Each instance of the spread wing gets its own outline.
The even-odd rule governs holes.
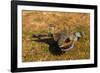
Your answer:
[[[54,42],[53,38],[45,38],[41,39],[36,39],[31,41],[41,42],[47,44],[52,44]]]
[[[46,44],[50,44],[54,42],[55,42],[53,37],[52,37],[48,34],[36,34],[38,35],[35,34],[31,37],[34,38],[38,38],[34,40],[31,41],[41,42]]]
[[[74,41],[73,41],[68,38],[66,39],[65,39],[61,45],[59,45],[62,51],[66,51],[70,49],[74,48]]]
[[[37,35],[33,35],[33,38],[38,38],[34,40],[31,41],[41,42],[49,45],[50,45],[56,42],[59,42],[57,43],[59,47],[62,51],[65,51],[73,48],[74,46],[74,45],[73,41],[69,39],[66,35],[58,34],[54,34],[53,37],[49,37],[49,35],[47,34],[41,34]]]
[[[36,34],[38,35],[34,34],[33,33],[32,38],[38,38],[39,39],[43,37],[47,37],[49,35],[47,34]]]
[[[68,42],[70,43],[66,43],[60,46],[61,50],[63,51],[67,51],[73,48],[74,48],[74,43],[72,42]]]

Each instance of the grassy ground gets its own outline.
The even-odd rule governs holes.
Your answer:
[[[23,35],[22,33],[23,37],[22,39],[23,43],[22,56],[22,60],[23,62],[40,61],[47,61],[64,60],[72,60],[85,59],[89,59],[90,57],[90,39],[89,41],[90,37],[90,21],[89,23],[90,19],[90,14],[86,13],[69,13],[65,12],[67,13],[57,12],[48,12],[32,11],[25,11],[25,9],[22,13],[22,17],[23,17],[22,21],[23,25],[23,31],[22,29]],[[72,49],[59,56],[55,56],[50,53],[48,49],[49,46],[47,44],[35,42],[36,41],[30,41],[33,39],[31,38],[32,34],[48,33],[48,24],[54,24],[56,27],[56,32],[59,32],[60,30],[67,29],[65,32],[67,31],[69,33],[80,31],[84,31],[86,35],[77,42],[75,43],[75,47]]]

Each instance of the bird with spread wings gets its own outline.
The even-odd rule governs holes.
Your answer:
[[[39,42],[41,42],[49,45],[49,51],[54,55],[60,55],[64,53],[64,52],[69,50],[73,48],[74,48],[74,43],[79,40],[83,35],[84,37],[84,32],[77,32],[73,34],[70,35],[62,34],[64,32],[54,33],[50,32],[47,34],[34,34],[33,33],[32,38],[38,38],[32,41]],[[52,26],[49,26],[49,29],[54,31],[54,28],[56,27]]]

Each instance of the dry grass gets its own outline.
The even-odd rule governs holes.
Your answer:
[[[22,29],[23,35],[22,33],[23,37],[23,43],[22,56],[22,60],[23,62],[40,61],[47,61],[64,60],[72,60],[85,59],[89,59],[90,57],[90,39],[89,41],[90,37],[90,14],[86,13],[69,13],[65,12],[67,13],[59,12],[48,12],[32,11],[25,11],[25,9],[22,13],[22,17],[23,17],[22,21],[23,25],[23,31]],[[32,34],[47,33],[48,33],[48,24],[54,24],[56,26],[56,30],[57,32],[64,29],[67,29],[68,33],[70,33],[80,31],[84,31],[86,35],[86,36],[80,39],[81,40],[75,43],[75,47],[72,49],[66,52],[62,55],[58,56],[55,56],[50,53],[48,49],[49,46],[47,44],[34,42],[35,41],[31,41],[32,37],[31,39]]]

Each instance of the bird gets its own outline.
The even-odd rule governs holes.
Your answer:
[[[48,31],[50,32],[46,34],[33,34],[32,38],[38,38],[34,40],[31,41],[40,42],[50,45],[49,46],[49,50],[51,54],[56,55],[61,55],[65,53],[67,51],[74,48],[75,44],[75,42],[79,40],[79,39],[85,35],[84,32],[75,32],[75,33],[70,35],[62,34],[64,32],[60,32],[56,33]],[[49,29],[51,29],[51,27],[54,31],[54,26],[50,26]],[[46,37],[48,38],[43,38]]]

